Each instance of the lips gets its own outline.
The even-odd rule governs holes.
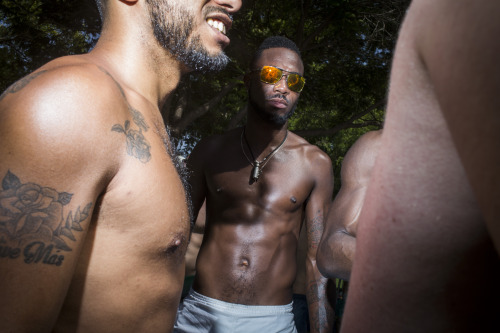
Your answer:
[[[231,28],[232,24],[232,19],[228,12],[223,11],[225,10],[218,9],[216,10],[212,10],[210,11],[210,15],[208,15],[206,21],[208,25],[209,25],[216,30],[225,35],[226,35],[228,30]]]
[[[270,98],[272,99],[268,99],[269,103],[273,106],[277,108],[285,108],[289,105],[288,104],[284,99],[280,98]]]

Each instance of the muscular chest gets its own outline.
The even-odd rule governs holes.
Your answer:
[[[293,163],[293,157],[284,154],[276,157],[262,168],[260,175],[256,181],[252,179],[252,173],[253,166],[243,159],[237,164],[231,164],[230,168],[223,169],[216,166],[207,170],[206,177],[209,193],[209,199],[214,203],[219,203],[225,207],[233,207],[241,205],[254,206],[268,210],[278,210],[282,212],[292,212],[299,211],[305,203],[311,191],[313,184],[306,170]]]

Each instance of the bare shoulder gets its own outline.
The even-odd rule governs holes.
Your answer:
[[[382,130],[378,130],[376,131],[371,131],[364,134],[358,139],[348,151],[343,160],[341,173],[342,181],[344,182],[350,179],[354,179],[358,181],[368,178],[374,165],[381,144]]]
[[[303,158],[312,163],[321,163],[321,164],[325,163],[331,165],[331,161],[329,156],[322,150],[317,146],[310,143],[305,139],[301,137],[290,131],[289,132],[289,139],[288,139],[290,143],[292,148],[296,149],[299,153],[303,155]]]
[[[291,132],[289,132],[290,147],[300,156],[303,165],[306,170],[310,170],[309,174],[315,178],[323,180],[327,177],[331,177],[333,180],[333,172],[331,159],[326,153],[317,146],[310,143],[305,139]]]
[[[72,165],[81,165],[85,162],[100,163],[109,163],[113,162],[109,153],[123,143],[108,138],[112,127],[121,113],[125,114],[127,109],[125,100],[120,98],[121,92],[119,87],[105,71],[79,57],[75,56],[55,60],[13,84],[0,96],[0,139],[4,144],[0,152],[5,166],[19,170],[24,168],[27,160],[43,169],[44,164],[49,169],[57,165],[61,167]]]
[[[203,158],[206,156],[212,156],[217,153],[223,151],[229,147],[234,145],[240,142],[242,130],[241,128],[238,128],[225,132],[221,134],[215,134],[201,139],[196,145],[189,159],[198,159]]]

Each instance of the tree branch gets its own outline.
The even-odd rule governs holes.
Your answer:
[[[212,108],[220,102],[233,88],[241,83],[243,77],[241,76],[234,81],[225,86],[216,96],[209,101],[200,106],[191,112],[184,114],[182,118],[175,124],[171,128],[173,133],[177,135],[181,133],[193,122],[200,117],[208,112]]]
[[[332,128],[324,129],[314,129],[302,130],[294,131],[294,133],[300,136],[328,136],[333,135],[344,129],[351,128],[360,128],[373,125],[376,126],[381,126],[381,122],[374,120],[370,121],[366,121],[362,123],[354,123],[354,121],[359,119],[365,115],[386,104],[386,99],[384,98],[368,108],[368,109],[353,115],[352,117],[345,122],[337,125]]]

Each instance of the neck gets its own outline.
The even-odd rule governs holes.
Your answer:
[[[141,96],[160,109],[179,83],[182,74],[186,72],[186,68],[174,58],[156,42],[149,24],[138,24],[139,20],[134,20],[124,15],[123,19],[116,19],[108,24],[106,29],[102,33],[97,45],[89,54],[93,61],[104,68],[118,81],[125,91],[131,91]]]
[[[275,124],[271,124],[263,121],[255,121],[254,117],[248,114],[248,121],[245,127],[245,136],[251,148],[256,159],[260,159],[281,143],[286,134],[288,122],[279,126]]]

